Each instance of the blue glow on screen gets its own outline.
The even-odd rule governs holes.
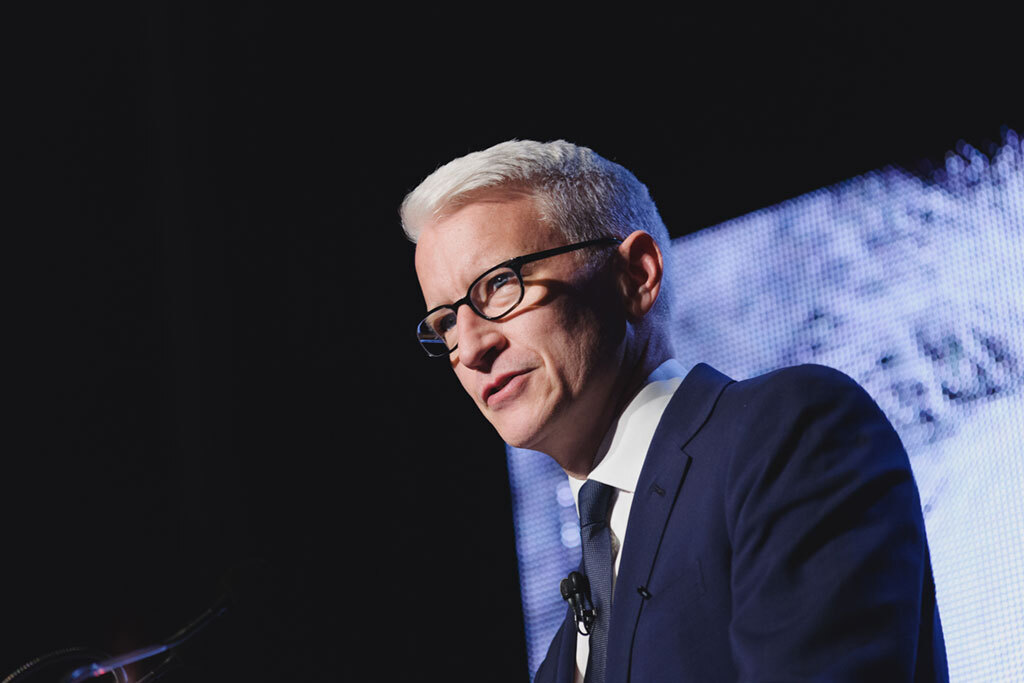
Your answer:
[[[678,356],[687,368],[704,361],[738,380],[784,366],[812,362],[836,367],[856,379],[886,412],[906,446],[921,494],[952,681],[1024,680],[1024,290],[1024,146],[1014,131],[1005,131],[1002,143],[984,152],[961,142],[943,166],[925,179],[895,168],[881,169],[796,198],[674,241],[666,263],[676,288],[675,336]],[[508,453],[530,672],[533,676],[566,612],[557,583],[579,563],[578,523],[564,473],[546,455],[510,448]]]

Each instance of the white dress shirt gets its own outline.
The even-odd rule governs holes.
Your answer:
[[[612,585],[614,590],[621,558],[620,548],[624,542],[631,504],[648,449],[663,413],[686,373],[677,360],[668,360],[657,368],[647,379],[647,383],[631,401],[607,433],[595,457],[595,465],[588,477],[613,487],[610,505],[610,525],[613,563]],[[589,655],[589,637],[577,634],[575,683],[582,683]],[[579,514],[579,492],[586,480],[576,479],[570,476],[569,485]]]

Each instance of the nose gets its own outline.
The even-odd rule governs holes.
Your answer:
[[[486,320],[478,315],[467,305],[460,308],[457,314],[458,340],[457,354],[459,363],[471,369],[488,372],[493,361],[508,344],[508,340],[503,334],[499,322]]]

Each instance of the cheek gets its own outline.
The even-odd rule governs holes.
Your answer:
[[[571,394],[577,394],[582,388],[591,372],[599,353],[599,335],[596,326],[589,325],[585,319],[577,318],[553,320],[547,328],[548,352],[549,360],[560,384]]]

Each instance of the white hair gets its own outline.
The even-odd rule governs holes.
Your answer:
[[[627,169],[602,157],[590,149],[561,140],[544,143],[526,140],[510,140],[450,161],[425,178],[402,202],[400,213],[403,228],[410,241],[416,242],[422,230],[429,224],[483,196],[495,193],[504,193],[533,196],[542,220],[550,222],[570,243],[609,236],[623,239],[636,230],[643,230],[652,236],[667,257],[670,240],[669,234],[646,187]],[[663,285],[658,308],[667,314],[670,287]]]
[[[668,247],[669,236],[646,187],[627,169],[600,156],[590,149],[561,140],[545,143],[526,140],[510,140],[456,159],[438,168],[405,197],[400,210],[403,229],[411,241],[416,242],[421,231],[427,224],[489,192],[510,192],[531,195],[536,199],[542,218],[551,222],[569,241],[580,241],[609,235],[624,238],[637,229],[644,230],[654,237],[664,252]]]

